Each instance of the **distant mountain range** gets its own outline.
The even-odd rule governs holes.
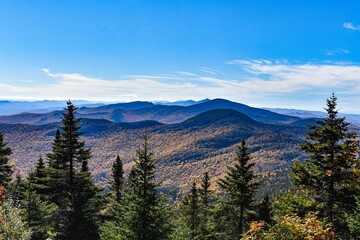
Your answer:
[[[66,101],[65,100],[61,101],[54,100],[32,101],[12,101],[2,100],[4,101],[0,101],[0,115],[8,115],[17,114],[25,112],[38,113],[45,113],[56,110],[61,110],[66,105]],[[87,107],[94,106],[92,107],[103,105],[102,103],[93,103],[88,101],[82,100],[75,100],[73,103],[80,107],[83,106],[89,106]]]
[[[265,108],[265,109],[281,114],[293,116],[303,118],[305,119],[310,118],[322,118],[326,117],[326,112],[316,111],[303,110],[295,109],[273,108]],[[339,113],[339,116],[346,117],[347,121],[360,126],[360,115],[356,114],[349,114]]]
[[[58,110],[62,110],[66,103],[66,100],[53,100],[31,101],[18,101],[0,100],[0,116],[8,115],[12,115],[22,113],[46,113]],[[187,106],[207,101],[210,99],[204,99],[199,101],[189,100],[182,100],[173,102],[163,101],[159,101],[153,103],[155,104],[164,105],[168,105]],[[76,100],[72,101],[76,106],[81,107],[85,106],[88,107],[95,107],[103,105],[107,105],[104,103],[100,103],[83,100]]]
[[[88,147],[92,148],[92,159],[90,166],[97,182],[106,185],[113,159],[118,154],[124,159],[126,172],[131,168],[135,150],[142,142],[141,136],[147,130],[152,137],[151,144],[159,160],[158,178],[163,181],[164,189],[175,194],[182,192],[192,180],[200,176],[207,171],[213,176],[213,180],[223,176],[228,165],[232,163],[236,148],[243,138],[247,139],[257,170],[265,178],[265,183],[262,188],[262,193],[272,193],[287,186],[288,182],[287,172],[295,160],[302,160],[306,157],[299,147],[303,140],[308,124],[315,124],[318,115],[306,115],[312,118],[302,118],[306,113],[292,116],[263,109],[252,107],[222,99],[207,100],[184,106],[137,101],[128,103],[105,104],[80,106],[77,116],[82,118],[82,129]],[[24,113],[6,116],[0,116],[0,131],[5,134],[5,140],[13,150],[12,160],[16,165],[16,170],[24,173],[31,169],[39,156],[43,156],[51,150],[51,144],[56,130],[60,125],[62,111],[58,110],[45,113]]]
[[[267,110],[256,108],[222,99],[213,99],[187,106],[169,105],[162,105],[149,102],[138,102],[122,103],[103,105],[95,107],[81,107],[78,112],[80,118],[100,119],[104,119],[116,122],[134,122],[150,120],[168,124],[173,123],[179,123],[206,111],[217,109],[232,109],[247,115],[253,119],[261,122],[275,124],[288,124],[298,120],[301,118],[275,113]],[[7,116],[0,116],[0,123],[23,124],[28,124],[37,125],[60,121],[62,115],[62,111],[54,111],[46,113],[24,113]]]

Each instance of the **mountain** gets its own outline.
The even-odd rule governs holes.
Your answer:
[[[182,122],[201,113],[211,110],[218,109],[232,109],[242,113],[257,121],[274,124],[288,124],[298,120],[301,118],[276,113],[266,110],[252,107],[242,104],[222,99],[214,99],[188,106],[162,105],[155,105],[149,102],[136,102],[113,104],[91,108],[85,107],[80,108],[78,116],[82,118],[105,119],[115,122],[134,122],[151,120],[169,124]],[[37,114],[23,114],[11,116],[0,116],[0,122],[5,123],[39,124],[43,124],[53,122],[60,121],[61,115],[54,112],[41,115]]]
[[[23,113],[7,116],[0,116],[0,121],[1,123],[5,123],[12,124],[12,123],[21,124],[38,125],[55,122],[59,122],[62,116],[62,111],[53,111],[49,113],[39,114],[41,113]]]
[[[142,108],[153,107],[154,105],[153,103],[149,102],[137,101],[133,101],[135,102],[124,103],[120,103],[112,104],[101,106],[96,108],[96,112],[111,112],[118,109],[127,110],[133,110]],[[80,109],[82,113],[93,112],[94,112],[93,108],[89,108],[83,107]]]
[[[47,113],[51,111],[57,110],[61,110],[66,104],[65,100],[58,101],[52,100],[44,100],[42,101],[0,101],[0,115],[10,115],[17,114],[25,112],[38,113]],[[82,100],[77,100],[73,101],[73,103],[80,107],[82,106],[95,107],[102,105],[103,104],[97,103],[93,103],[88,101]]]
[[[268,110],[281,114],[303,118],[322,118],[326,117],[326,112],[316,111],[303,110],[295,109],[273,108],[265,108]],[[360,116],[359,114],[355,114],[339,113],[339,116],[344,117],[345,117],[347,121],[352,123],[353,124],[360,126]]]
[[[198,104],[188,107],[190,111],[197,112],[197,113],[215,109],[232,109],[242,113],[258,121],[266,123],[281,124],[286,124],[298,120],[298,118],[285,115],[279,114],[266,110],[258,108],[251,107],[246,105],[230,101],[223,99],[215,99],[213,100]]]
[[[287,184],[287,173],[294,160],[305,158],[299,147],[302,140],[305,128],[261,123],[237,111],[230,109],[217,109],[204,112],[188,119],[184,122],[173,124],[164,124],[153,121],[126,123],[119,123],[101,119],[83,119],[81,131],[85,131],[84,139],[88,147],[92,147],[92,159],[89,164],[97,182],[106,186],[112,162],[118,153],[123,160],[126,173],[130,170],[135,151],[142,142],[142,136],[146,130],[151,136],[151,148],[155,151],[159,166],[157,175],[159,180],[163,180],[163,184],[165,189],[180,193],[184,190],[193,179],[201,176],[204,172],[208,171],[214,181],[225,173],[227,166],[232,163],[236,149],[243,138],[247,139],[254,160],[257,164],[255,169],[265,177],[266,181],[261,192],[270,192]],[[12,160],[16,165],[16,171],[25,172],[32,168],[39,155],[45,156],[51,149],[51,143],[59,123],[49,123],[41,125],[7,124],[0,124],[0,131],[5,134],[5,140],[13,150]]]
[[[290,124],[291,126],[302,127],[306,127],[310,125],[317,125],[317,121],[320,120],[322,120],[322,118],[304,118],[306,119],[301,119]]]
[[[206,112],[202,113],[183,122],[181,125],[189,126],[201,126],[211,124],[220,124],[218,123],[225,124],[235,122],[240,122],[238,123],[243,125],[252,124],[256,126],[257,122],[246,115],[234,110],[230,109],[216,109],[214,110],[210,110]]]

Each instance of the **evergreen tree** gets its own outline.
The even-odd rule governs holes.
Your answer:
[[[54,140],[52,144],[52,152],[48,153],[47,156],[49,167],[56,169],[66,169],[66,165],[62,156],[62,146],[61,133],[59,129],[57,129],[56,132]]]
[[[184,213],[187,224],[187,228],[189,229],[188,238],[192,240],[201,238],[200,237],[200,208],[199,195],[198,190],[196,186],[196,182],[194,181],[191,188],[190,192],[184,198],[183,203]]]
[[[115,194],[115,198],[117,203],[120,203],[124,186],[124,178],[123,174],[124,174],[123,168],[123,164],[119,156],[118,155],[112,166],[112,180],[110,183],[110,188]]]
[[[84,134],[78,130],[81,128],[79,124],[81,119],[77,119],[76,116],[77,107],[75,107],[69,100],[67,103],[67,108],[65,108],[65,113],[63,113],[62,121],[61,134],[61,159],[64,165],[68,168],[69,172],[69,181],[70,193],[74,182],[75,170],[83,161],[87,161],[90,157],[90,150],[84,148],[85,142],[78,139]]]
[[[201,205],[200,208],[200,223],[201,239],[210,239],[212,236],[212,230],[214,227],[214,223],[212,217],[212,205],[214,200],[212,195],[212,191],[210,189],[210,178],[208,172],[206,172],[201,180],[201,183],[199,191],[199,196]]]
[[[27,225],[32,231],[31,239],[46,239],[49,237],[48,232],[52,230],[50,222],[52,215],[56,209],[56,204],[50,204],[46,201],[48,198],[48,179],[45,164],[41,156],[35,166],[35,169],[29,173],[28,178],[24,181],[25,189],[21,203],[25,217]]]
[[[9,197],[15,202],[19,202],[24,199],[24,194],[26,191],[26,184],[24,180],[18,172],[12,182],[10,182],[9,191]]]
[[[200,198],[203,206],[205,207],[209,207],[211,199],[210,180],[210,178],[207,171],[204,175],[204,176],[201,181],[201,185],[199,190],[200,194]]]
[[[98,230],[98,214],[100,206],[100,194],[101,188],[97,187],[94,183],[88,168],[87,161],[83,161],[82,164],[81,171],[75,175],[74,183],[75,185],[73,190],[71,211],[70,213],[69,226],[66,239],[71,239],[75,240],[79,239],[94,240],[99,239]]]
[[[38,240],[44,240],[49,238],[54,233],[51,222],[52,217],[57,208],[56,204],[44,200],[44,196],[40,195],[38,191],[42,192],[37,181],[36,183],[34,182],[39,180],[36,178],[36,169],[30,173],[28,178],[25,182],[26,190],[23,194],[24,196],[20,203],[21,203],[24,219],[28,227],[32,230],[31,239]]]
[[[249,162],[250,158],[244,138],[241,144],[238,148],[234,166],[230,166],[224,179],[220,179],[219,184],[224,191],[224,197],[222,201],[223,207],[227,215],[225,221],[228,224],[225,227],[225,237],[228,239],[240,239],[243,233],[244,228],[249,221],[250,212],[254,207],[254,197],[259,187],[260,183],[253,171],[254,164]]]
[[[335,228],[336,232],[346,231],[344,224],[345,220],[343,218],[345,213],[353,210],[356,205],[354,196],[359,193],[359,186],[355,187],[352,184],[358,180],[354,170],[359,164],[359,157],[358,159],[359,148],[356,134],[348,131],[349,122],[348,124],[344,118],[338,117],[337,104],[337,99],[333,93],[331,98],[327,100],[327,106],[326,110],[328,115],[326,119],[317,121],[317,125],[310,126],[310,130],[307,134],[307,139],[302,148],[309,156],[305,163],[295,162],[292,169],[294,182],[297,186],[308,189],[318,204],[318,209],[322,217]]]
[[[267,224],[270,224],[272,220],[272,215],[271,210],[272,212],[271,204],[269,196],[265,196],[260,202],[258,206],[258,213],[257,220],[259,221],[263,221]]]
[[[43,201],[48,200],[49,192],[49,181],[50,181],[48,168],[46,167],[42,157],[40,157],[36,165],[35,170],[29,173],[31,177],[32,184],[32,188],[39,196]]]
[[[154,153],[150,150],[148,143],[149,137],[146,133],[144,137],[144,143],[136,152],[135,164],[132,169],[129,178],[128,188],[124,197],[124,205],[126,206],[124,227],[125,231],[124,239],[148,240],[149,239],[155,240],[168,239],[170,232],[170,225],[168,222],[168,217],[167,208],[162,197],[158,195],[157,189],[159,184],[155,182],[155,167],[156,161],[154,157]]]
[[[100,235],[101,239],[113,239],[115,235],[120,234],[122,230],[122,224],[124,219],[123,214],[124,209],[123,204],[124,184],[125,186],[124,178],[123,163],[118,155],[112,165],[112,175],[111,173],[112,178],[109,182],[111,192],[104,196],[104,204],[105,208],[102,212],[102,218],[105,222],[101,224],[100,229]]]
[[[56,239],[77,239],[74,237],[86,237],[82,239],[97,239],[98,235],[97,231],[98,206],[99,189],[95,186],[88,170],[87,164],[90,157],[90,149],[85,148],[85,141],[80,141],[80,137],[84,134],[80,131],[79,119],[76,118],[76,112],[77,108],[68,100],[62,119],[62,125],[59,131],[58,129],[52,145],[52,153],[47,155],[49,164],[49,174],[50,178],[49,185],[49,199],[58,206],[58,210],[54,216],[54,226],[57,234]]]
[[[48,170],[49,178],[48,185],[49,191],[47,196],[50,202],[57,204],[57,210],[53,217],[53,226],[57,235],[57,239],[61,239],[65,233],[67,227],[69,222],[69,218],[70,200],[70,195],[68,183],[68,168],[66,162],[66,160],[63,155],[63,149],[61,131],[57,129],[55,137],[52,144],[52,152],[47,154],[47,159],[49,167]]]
[[[11,176],[13,172],[12,168],[9,164],[9,154],[10,156],[12,152],[11,150],[4,142],[3,134],[0,131],[0,186],[4,186],[6,190],[6,188],[11,180]]]

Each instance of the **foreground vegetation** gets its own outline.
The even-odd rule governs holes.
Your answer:
[[[77,108],[69,101],[62,119],[62,126],[57,132],[52,144],[52,150],[44,159],[40,157],[35,167],[24,180],[18,175],[12,180],[11,176],[13,171],[8,162],[11,149],[6,146],[0,133],[0,239],[134,239],[138,240],[177,239],[332,239],[356,239],[360,234],[360,175],[359,146],[356,134],[348,131],[348,125],[343,118],[337,116],[336,97],[332,96],[327,102],[327,118],[310,127],[305,143],[301,147],[310,156],[304,163],[296,162],[292,168],[292,179],[296,190],[282,193],[274,198],[265,197],[259,200],[255,197],[263,179],[254,172],[255,165],[252,161],[245,138],[236,151],[233,166],[229,166],[224,178],[220,179],[217,186],[210,184],[211,178],[208,173],[190,183],[188,192],[180,202],[170,203],[168,196],[158,191],[161,184],[155,177],[157,161],[150,147],[151,140],[148,134],[144,134],[142,145],[137,149],[134,164],[128,176],[124,175],[123,163],[119,156],[114,162],[112,169],[112,178],[109,182],[109,192],[95,185],[88,167],[91,156],[91,150],[84,147],[86,142],[81,141],[82,134],[76,114]]]

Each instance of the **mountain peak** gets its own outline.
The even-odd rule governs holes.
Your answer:
[[[231,109],[213,109],[215,110],[210,110],[202,113],[183,122],[183,124],[199,125],[203,125],[216,123],[223,122],[237,122],[256,123],[256,121],[245,115],[235,110]]]

